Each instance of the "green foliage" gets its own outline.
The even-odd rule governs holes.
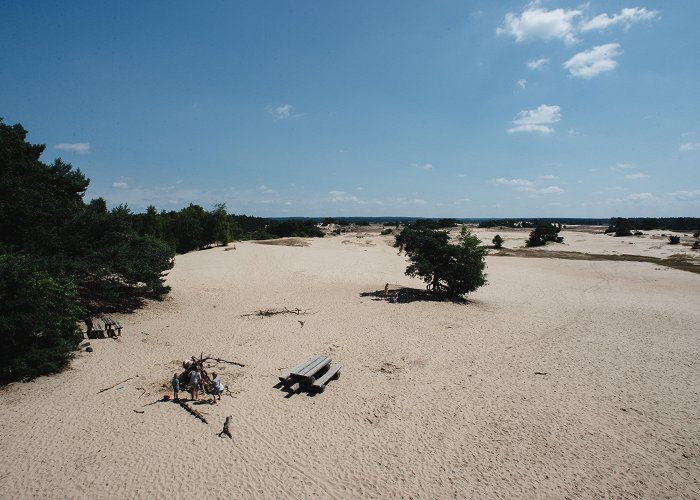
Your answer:
[[[270,223],[265,230],[274,237],[282,238],[283,237],[323,237],[324,235],[323,231],[311,220],[286,220],[282,222],[274,223]]]
[[[526,242],[526,246],[531,247],[543,246],[548,242],[553,242],[562,243],[564,238],[558,236],[561,229],[561,225],[557,224],[545,222],[537,222],[534,230],[530,233],[529,238]]]
[[[623,218],[612,218],[609,226],[605,232],[606,234],[610,233],[614,233],[615,237],[621,237],[632,236],[632,230],[636,227],[629,219]]]
[[[0,254],[0,341],[3,347],[0,351],[0,383],[31,379],[38,376],[58,371],[66,365],[78,343],[82,340],[82,334],[76,325],[82,311],[76,304],[77,288],[70,279],[53,276],[41,268],[41,262],[29,256],[20,254]]]
[[[450,244],[447,232],[432,229],[424,225],[413,224],[404,228],[396,238],[395,247],[406,253],[410,261],[405,273],[412,277],[419,277],[428,284],[428,289],[437,292],[443,291],[459,296],[469,293],[486,284],[485,265],[486,248],[482,246],[478,238],[463,225],[457,244]]]
[[[387,235],[392,234],[393,230],[389,228],[388,228],[381,230],[381,235]]]
[[[492,239],[492,242],[497,249],[502,247],[502,246],[504,242],[503,238],[498,234]]]
[[[679,244],[680,242],[680,236],[676,235],[670,235],[669,238],[669,244],[674,245]]]
[[[436,229],[449,228],[456,227],[459,223],[456,219],[450,218],[444,218],[442,219],[420,219],[415,221],[413,225],[416,226],[426,227],[430,229]]]
[[[693,243],[691,247],[694,250],[700,250],[700,239],[696,239]]]
[[[3,358],[2,377],[15,380],[53,371],[64,365],[80,336],[76,324],[81,312],[91,314],[138,305],[142,297],[160,295],[169,289],[163,285],[164,272],[172,266],[172,249],[153,234],[160,231],[153,218],[139,230],[138,220],[125,204],[108,211],[104,199],[97,199],[85,204],[82,198],[90,182],[80,171],[57,158],[50,166],[39,161],[45,147],[26,143],[27,132],[20,125],[8,126],[0,122],[0,250],[3,256],[3,272],[0,281],[3,320],[1,333],[9,345],[8,358]],[[27,275],[27,284],[20,283],[22,273]]]

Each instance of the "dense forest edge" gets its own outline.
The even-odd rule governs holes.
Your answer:
[[[47,165],[40,160],[46,146],[28,143],[26,130],[19,124],[6,126],[0,117],[0,337],[4,347],[0,352],[0,384],[55,372],[65,367],[83,336],[79,324],[103,313],[134,311],[148,299],[161,299],[170,291],[165,280],[177,254],[242,240],[263,240],[287,237],[322,237],[327,234],[340,234],[345,227],[359,227],[379,224],[388,227],[410,227],[425,240],[434,231],[451,228],[467,222],[487,227],[547,228],[540,241],[557,241],[559,228],[566,224],[607,225],[609,231],[623,236],[629,232],[659,228],[683,231],[700,229],[700,218],[526,219],[492,219],[385,217],[265,218],[229,213],[223,203],[208,210],[194,203],[178,211],[164,211],[150,205],[144,213],[134,213],[125,203],[110,209],[103,198],[84,200],[90,181],[82,172],[59,158]],[[419,268],[414,274],[425,274],[436,289],[448,287],[462,293],[482,284],[483,276],[478,274],[469,282],[456,278],[446,285],[432,274]],[[459,252],[464,261],[484,258],[471,236],[462,234],[463,243],[460,248],[449,247],[443,254]],[[411,251],[412,247],[407,240],[402,244]]]

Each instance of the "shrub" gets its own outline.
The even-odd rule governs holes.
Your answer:
[[[668,239],[669,239],[669,244],[673,245],[681,243],[680,242],[680,236],[675,235],[671,235]]]
[[[498,234],[492,239],[492,243],[493,243],[495,248],[501,248],[504,242],[503,238]]]

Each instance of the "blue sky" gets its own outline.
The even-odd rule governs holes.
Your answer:
[[[230,212],[261,216],[378,216],[525,217],[700,216],[700,29],[700,3],[695,0],[621,2],[600,0],[583,3],[560,1],[340,1],[261,2],[4,2],[0,22],[4,46],[0,54],[0,114],[6,124],[23,123],[33,142],[46,144],[45,162],[60,156],[92,179],[87,198],[103,196],[111,206],[125,202],[136,212],[153,203],[158,209],[178,209],[192,202],[208,207],[224,201]]]

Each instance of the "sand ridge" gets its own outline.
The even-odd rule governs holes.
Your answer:
[[[700,498],[700,385],[697,293],[700,275],[642,263],[487,257],[490,284],[471,295],[468,304],[437,302],[388,303],[366,294],[389,284],[420,288],[423,284],[404,275],[405,258],[387,244],[391,237],[368,234],[361,238],[344,235],[307,241],[309,247],[244,243],[178,256],[167,282],[174,288],[166,300],[117,318],[125,327],[122,339],[92,341],[96,351],[78,355],[66,373],[0,389],[0,487],[20,498],[182,498],[205,493],[211,498],[502,497],[605,497]],[[199,352],[242,362],[246,367],[222,366],[219,371],[232,393],[218,405],[198,406],[212,424],[203,424],[172,403],[159,402],[182,359]],[[342,376],[321,395],[288,397],[273,387],[280,372],[312,354],[330,355],[344,366]],[[623,244],[603,235],[571,232],[564,240],[578,251]],[[261,308],[297,307],[308,312],[303,328],[294,316],[240,317]],[[232,416],[233,441],[217,436],[227,414]],[[509,247],[513,239],[502,231],[478,230],[486,243],[499,231]],[[647,252],[666,252],[650,243],[629,245]],[[133,379],[98,395],[99,390],[133,375]]]

